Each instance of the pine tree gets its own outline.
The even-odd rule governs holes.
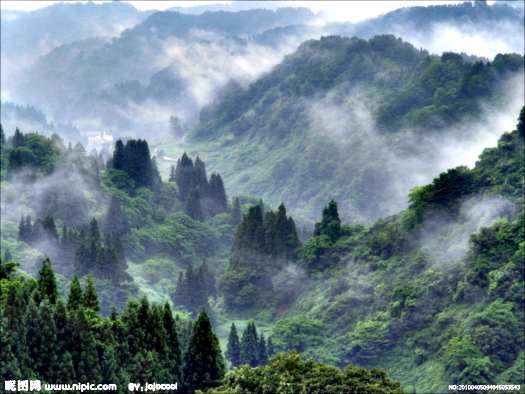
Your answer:
[[[232,251],[245,250],[249,251],[252,253],[265,253],[266,245],[266,233],[263,224],[263,220],[260,206],[256,205],[249,208],[248,214],[244,216],[240,225],[237,229],[232,248]]]
[[[2,335],[0,343],[0,353],[2,362],[0,362],[0,377],[4,380],[10,380],[25,379],[30,374],[29,364],[30,362],[27,344],[27,303],[24,298],[22,287],[16,285],[8,287],[6,299],[2,309],[2,319],[0,319],[0,327]]]
[[[12,148],[15,149],[16,149],[24,145],[24,136],[17,127],[16,129],[12,140]]]
[[[185,152],[177,163],[175,174],[176,182],[179,189],[179,199],[184,203],[190,192],[192,184],[192,180],[194,173],[194,169],[193,162]]]
[[[54,305],[59,297],[57,287],[56,280],[55,276],[50,259],[47,256],[42,262],[41,268],[38,272],[39,276],[38,282],[38,286],[39,300],[48,299]]]
[[[240,346],[239,337],[236,328],[235,323],[232,323],[230,333],[228,339],[227,349],[225,355],[227,359],[231,362],[232,367],[236,367],[240,365],[240,354],[241,350]]]
[[[86,283],[84,295],[84,307],[98,312],[100,309],[100,305],[98,299],[98,294],[97,294],[93,276],[89,273],[86,278]]]
[[[126,307],[123,312],[121,320],[124,324],[126,328],[123,338],[127,345],[127,350],[124,355],[126,364],[130,367],[133,363],[132,359],[135,355],[143,350],[146,346],[144,340],[145,336],[145,332],[141,322],[139,319],[139,304],[134,300],[129,300],[126,305]],[[130,375],[132,371],[128,368]]]
[[[158,169],[157,161],[155,157],[154,156],[151,160],[151,186],[152,190],[154,190],[158,191],[162,183],[162,179],[160,173]]]
[[[61,357],[59,357],[58,369],[55,374],[55,379],[60,382],[67,383],[76,382],[75,376],[76,376],[72,355],[69,351],[65,351]]]
[[[258,364],[259,356],[259,346],[257,333],[255,325],[252,321],[247,326],[243,334],[241,342],[240,363],[243,364],[247,364],[255,368]]]
[[[288,259],[295,260],[296,256],[296,250],[301,247],[301,242],[300,242],[295,223],[292,217],[288,217],[288,225],[286,242],[285,257]]]
[[[188,291],[185,288],[186,282],[185,284],[184,276],[183,271],[179,272],[177,284],[175,292],[172,295],[172,300],[175,306],[183,306],[187,303],[186,299]]]
[[[204,271],[202,266],[197,270],[197,274],[195,277],[195,296],[194,294],[195,300],[195,306],[198,310],[203,308],[207,311],[210,311],[208,300],[208,296],[206,286],[206,281]]]
[[[196,317],[201,309],[204,308],[209,311],[210,310],[206,287],[206,280],[204,270],[202,266],[197,270],[194,270],[191,264],[187,268],[185,276],[181,273],[179,273],[177,287],[173,299],[174,305],[181,306],[191,312],[193,317]]]
[[[116,170],[120,170],[124,171],[125,169],[125,161],[124,146],[123,141],[119,139],[115,144],[115,147],[112,160],[112,167]]]
[[[83,308],[79,308],[74,315],[72,323],[73,330],[72,335],[72,358],[76,373],[76,380],[83,382],[96,382],[101,381],[100,368],[96,343],[91,325],[87,319]]]
[[[203,309],[194,325],[192,334],[189,341],[188,348],[184,355],[183,378],[186,388],[189,393],[194,393],[196,389],[205,390],[208,388],[218,386],[223,378],[225,373],[225,363],[222,356],[218,338],[212,329],[211,323],[205,311]]]
[[[107,161],[106,162],[105,168],[108,169],[114,169],[113,158],[114,157],[109,157]]]
[[[57,343],[57,354],[64,354],[65,351],[70,350],[70,344],[72,330],[65,306],[61,297],[56,304],[53,318],[54,318],[56,329],[57,334],[57,338],[61,339]],[[71,311],[71,316],[74,316],[75,312]]]
[[[268,361],[268,352],[266,347],[266,343],[264,335],[261,333],[258,345],[258,354],[259,352],[258,363],[260,365],[266,365]]]
[[[119,382],[118,374],[119,370],[119,366],[117,362],[115,351],[112,345],[105,346],[100,367],[102,380],[104,382]]]
[[[77,142],[73,148],[73,153],[74,157],[78,158],[82,158],[85,156],[86,152],[86,151],[83,145],[79,142]]]
[[[81,241],[78,232],[65,226],[62,229],[62,234],[60,238],[59,252],[57,258],[55,259],[56,265],[62,267],[63,271],[65,266],[68,271],[64,273],[68,276],[72,273],[75,268],[74,264],[75,260],[75,253],[78,248]]]
[[[285,204],[281,204],[278,209],[277,213],[269,211],[265,217],[266,241],[268,253],[272,255],[273,258],[283,258],[289,260],[295,260],[295,251],[300,245],[294,221],[291,217],[287,218]]]
[[[167,357],[168,361],[167,365],[172,381],[181,381],[182,377],[181,360],[181,352],[177,332],[175,320],[173,316],[171,308],[167,301],[164,306],[163,317],[163,322],[167,337],[166,346],[167,344],[168,353]]]
[[[122,276],[126,276],[127,274],[127,279],[122,279],[125,280],[132,281],[132,278],[126,272],[127,267],[128,269],[128,265],[126,261],[126,257],[123,244],[122,243],[119,236],[117,235],[113,237],[113,245],[116,250],[119,263],[120,267],[120,275]]]
[[[29,311],[27,323],[28,329],[27,335],[29,354],[31,361],[31,368],[41,380],[50,381],[54,378],[54,373],[58,366],[58,360],[56,348],[57,339],[57,334],[55,322],[53,318],[54,309],[48,299],[43,299],[38,308],[31,298],[29,306]]]
[[[323,209],[322,218],[321,222],[316,223],[314,232],[314,236],[327,235],[332,242],[336,242],[340,238],[341,234],[341,222],[339,218],[337,207],[337,203],[332,199],[329,204]]]
[[[67,310],[71,312],[75,310],[84,305],[83,294],[80,282],[77,276],[75,275],[71,283],[67,301]]]
[[[525,134],[525,106],[522,106],[518,119],[518,122],[516,128],[521,138],[524,138]]]

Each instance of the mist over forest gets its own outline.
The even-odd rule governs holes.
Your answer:
[[[374,16],[368,18],[360,1],[319,4],[256,1],[170,6],[163,10],[145,10],[132,2],[75,3],[59,2],[30,11],[1,8],[0,215],[0,373],[3,393],[27,379],[41,381],[43,391],[58,389],[57,383],[81,392],[80,383],[115,384],[117,392],[153,388],[153,382],[170,392],[245,393],[331,392],[432,393],[460,391],[523,391],[525,326],[524,175],[525,8],[522,3],[479,1],[436,5],[399,3],[399,8],[377,2]]]

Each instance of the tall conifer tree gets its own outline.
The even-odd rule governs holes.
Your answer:
[[[198,389],[205,390],[210,387],[218,386],[223,378],[225,373],[225,365],[219,344],[218,336],[212,330],[211,322],[203,309],[194,325],[192,334],[189,341],[188,348],[185,353],[184,357],[183,376],[185,387],[189,393],[193,393]]]
[[[240,365],[240,354],[241,350],[240,345],[239,338],[235,324],[236,323],[232,323],[230,333],[228,339],[227,349],[225,355],[227,359],[231,362],[232,367],[236,367]]]
[[[39,298],[40,300],[47,299],[54,305],[59,296],[55,276],[50,259],[47,256],[42,262],[42,268],[38,271],[39,277],[38,282]]]
[[[168,352],[168,367],[172,380],[181,381],[182,377],[181,361],[181,352],[177,333],[175,320],[173,316],[171,308],[167,301],[164,306],[163,315],[163,322],[167,337],[167,341],[166,341]]]
[[[78,277],[75,275],[70,285],[70,290],[68,296],[67,303],[67,307],[68,311],[74,311],[80,307],[84,306],[83,293]]]
[[[89,273],[86,278],[86,283],[84,297],[84,307],[98,312],[100,309],[100,305],[98,299],[98,294],[97,294],[93,276]]]
[[[259,362],[259,346],[257,333],[255,325],[252,321],[247,326],[243,333],[241,344],[240,363],[243,364],[247,364],[252,367],[256,367]]]

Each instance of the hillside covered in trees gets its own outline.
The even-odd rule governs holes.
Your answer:
[[[351,384],[340,373],[321,364],[305,364],[293,353],[267,361],[272,354],[290,350],[340,368],[350,364],[369,368],[381,367],[409,391],[434,392],[444,390],[447,384],[484,384],[512,382],[523,380],[523,271],[523,224],[524,106],[515,131],[504,133],[495,148],[486,148],[473,169],[458,167],[441,174],[429,185],[414,188],[409,195],[410,207],[400,214],[380,219],[371,226],[341,224],[335,199],[328,203],[305,246],[301,246],[293,221],[282,204],[276,213],[268,209],[263,217],[264,203],[252,205],[237,227],[227,267],[217,281],[204,262],[195,273],[190,260],[184,275],[181,271],[172,302],[198,321],[183,320],[188,350],[193,340],[202,341],[208,334],[191,335],[202,322],[211,333],[209,318],[198,311],[207,309],[216,322],[229,315],[254,316],[264,323],[275,322],[267,340],[251,322],[240,339],[234,324],[230,330],[226,356],[233,366],[246,363],[255,368],[248,384],[245,366],[225,376],[221,390],[231,390],[238,384],[260,385],[283,362],[306,373],[300,378],[316,380],[323,367],[344,385]],[[81,379],[87,371],[95,376],[106,368],[118,346],[106,341],[119,313],[110,303],[120,305],[124,322],[134,313],[155,314],[138,322],[165,321],[165,332],[173,331],[171,306],[149,306],[149,300],[124,302],[139,295],[123,256],[146,243],[133,244],[133,222],[115,200],[120,191],[127,198],[164,187],[148,154],[141,157],[139,152],[148,150],[145,140],[129,141],[116,150],[107,164],[120,166],[120,170],[106,167],[100,174],[94,157],[85,157],[80,144],[73,149],[60,148],[60,139],[49,140],[36,134],[17,134],[9,147],[3,139],[2,150],[10,152],[5,175],[9,182],[17,173],[31,183],[56,171],[38,162],[17,162],[17,149],[35,154],[34,147],[48,144],[62,160],[93,161],[91,180],[99,179],[101,192],[113,192],[104,223],[105,239],[94,217],[84,231],[63,226],[61,238],[52,215],[32,223],[30,216],[19,221],[18,240],[40,250],[54,246],[60,273],[56,279],[49,258],[44,258],[34,280],[16,273],[12,251],[5,249],[2,270],[3,324],[14,324],[9,314],[27,307],[19,319],[31,319],[32,314],[56,314],[56,319],[70,321],[68,330],[107,330],[80,336],[84,342],[102,335],[104,345],[86,344],[86,349],[93,348],[93,356],[74,356],[74,345],[65,344],[61,368],[73,368]],[[223,356],[212,334],[210,340],[218,361],[209,384],[184,375],[194,362],[195,350],[185,352],[184,361],[176,361],[176,348],[161,344],[174,339],[158,339],[159,329],[152,329],[146,357],[153,357],[151,372],[137,371],[138,353],[128,349],[134,361],[115,375],[122,379],[137,372],[145,382],[147,376],[175,376],[191,390],[220,385],[225,372]],[[35,338],[28,320],[10,333],[17,338],[28,338],[16,346],[4,341],[11,372],[32,368],[45,379],[51,378],[54,366],[44,366],[21,345]],[[191,190],[206,189],[204,162],[183,155],[173,172],[177,190],[185,187],[182,181],[186,175]],[[177,220],[207,227],[212,232],[214,216],[192,220],[190,206],[175,197],[172,209],[181,209]],[[183,375],[170,375],[167,359],[181,367]],[[239,220],[241,214],[237,198],[228,217]],[[105,174],[120,171],[120,190]],[[41,343],[50,343],[59,325],[58,320]],[[161,228],[169,224],[169,212],[163,220],[148,218]],[[380,377],[363,370],[358,374],[364,381]],[[156,231],[153,224],[136,231]],[[71,279],[68,293],[64,287],[65,279]],[[67,294],[67,309],[59,293]],[[397,360],[407,358],[407,366],[401,366]],[[385,383],[392,392],[401,387]],[[139,178],[130,179],[138,167]],[[101,302],[94,287],[101,288]]]
[[[451,159],[448,146],[441,145],[443,141],[462,146],[481,138],[475,129],[490,121],[490,111],[500,111],[519,97],[519,90],[514,91],[511,85],[522,86],[524,61],[521,55],[498,55],[489,62],[466,62],[459,54],[445,53],[441,56],[431,55],[389,34],[368,40],[332,36],[306,42],[269,73],[245,89],[235,85],[230,86],[221,100],[200,110],[200,123],[190,134],[191,146],[214,156],[214,169],[226,176],[228,188],[262,196],[264,200],[274,204],[285,200],[289,208],[308,218],[314,218],[313,212],[320,212],[327,199],[336,198],[344,218],[355,223],[366,224],[406,207],[405,195],[414,184],[430,181],[435,173],[447,170],[442,164]],[[213,154],[218,142],[221,148],[220,156]]]
[[[316,224],[314,234],[297,252],[293,287],[297,292],[281,304],[278,297],[283,288],[276,289],[274,298],[243,306],[258,309],[259,318],[278,319],[273,328],[271,338],[277,352],[291,350],[340,367],[350,364],[385,369],[410,392],[444,392],[449,384],[490,384],[494,382],[517,382],[523,380],[524,270],[524,124],[525,107],[522,107],[516,130],[504,133],[495,147],[484,150],[474,168],[458,167],[441,174],[429,185],[413,188],[409,196],[410,206],[398,214],[380,219],[369,227],[342,225],[334,199],[323,209],[322,220]],[[255,243],[251,248],[256,256],[261,247]],[[239,226],[236,238],[243,229]]]

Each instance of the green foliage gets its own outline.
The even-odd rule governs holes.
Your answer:
[[[454,336],[444,347],[443,352],[445,361],[445,365],[453,382],[458,383],[461,381],[466,382],[463,384],[490,384],[494,376],[491,363],[489,357],[483,357],[482,353],[474,343],[469,335],[460,338]]]
[[[311,283],[286,312],[286,317],[303,314],[322,321],[327,337],[317,346],[302,353],[343,367],[346,363],[381,367],[412,390],[426,392],[439,392],[445,390],[449,382],[495,382],[517,371],[515,366],[521,356],[517,343],[523,343],[523,291],[524,231],[522,193],[523,154],[523,139],[516,130],[502,135],[496,148],[486,149],[473,169],[457,168],[442,174],[429,185],[414,189],[411,194],[412,205],[399,215],[382,218],[369,228],[343,226],[342,237],[333,245],[328,237],[317,236],[308,240],[300,252],[301,262],[309,264],[327,262],[325,272],[311,275]],[[287,319],[276,322],[275,328]]]
[[[42,261],[42,265],[38,273],[39,274],[38,285],[39,292],[38,296],[39,300],[49,299],[50,303],[55,304],[59,296],[55,276],[50,259],[47,257]]]
[[[312,220],[318,220],[317,213],[323,208],[328,196],[338,201],[341,218],[354,223],[370,223],[381,217],[394,214],[406,206],[397,186],[421,171],[420,161],[408,158],[423,158],[428,168],[438,168],[434,137],[436,132],[454,139],[471,138],[477,131],[463,126],[471,121],[482,121],[481,114],[489,115],[504,107],[510,98],[506,84],[523,71],[523,59],[518,56],[497,55],[498,60],[510,64],[507,72],[484,59],[451,53],[435,56],[391,35],[378,35],[368,40],[331,36],[305,42],[279,65],[246,88],[228,88],[215,103],[202,108],[199,125],[190,131],[187,138],[194,149],[211,154],[220,143],[221,154],[215,165],[234,191],[248,190],[276,206],[283,200],[289,209]],[[459,11],[466,19],[469,12],[460,8],[439,10],[434,7],[429,13],[443,12],[447,19]],[[394,20],[409,18],[398,13],[381,19],[380,27]],[[370,37],[381,31],[367,24],[369,31],[365,29],[360,36]],[[398,166],[395,157],[406,159],[414,165]],[[369,124],[377,125],[375,137],[371,140]],[[490,103],[490,109],[483,112],[479,102]],[[406,15],[418,14],[424,11],[411,9]],[[417,22],[418,28],[425,29],[426,24]],[[357,84],[360,89],[348,89]],[[367,114],[366,121],[361,118],[363,113]]]
[[[191,264],[188,266],[185,276],[180,271],[176,291],[171,295],[174,305],[182,307],[191,312],[192,317],[197,317],[200,311],[204,309],[209,311],[210,307],[208,301],[208,295],[204,270],[202,266],[197,270],[194,270]]]
[[[331,242],[336,242],[340,238],[341,234],[341,221],[340,221],[337,209],[337,204],[333,199],[323,210],[322,217],[322,221],[316,224],[314,232],[314,236],[320,236],[324,235],[328,237]]]
[[[390,323],[386,314],[382,313],[378,313],[377,315],[366,321],[360,321],[357,325],[353,333],[347,336],[348,342],[345,352],[349,360],[361,365],[373,365],[381,355],[394,347],[394,342],[392,341]]]
[[[219,346],[218,338],[212,330],[210,321],[205,311],[203,309],[194,325],[187,349],[184,355],[183,376],[185,389],[192,394],[197,389],[205,389],[218,386],[223,378],[225,373],[226,366]]]
[[[403,393],[401,386],[398,382],[391,381],[383,370],[377,369],[367,370],[363,368],[348,366],[342,371],[332,366],[316,362],[312,359],[304,361],[296,352],[292,351],[287,353],[281,353],[269,360],[268,365],[255,368],[244,365],[239,368],[228,373],[225,377],[223,386],[208,391],[212,393],[244,393],[248,392],[256,394],[269,393],[319,393],[323,392],[338,393]]]
[[[98,299],[98,295],[95,287],[94,278],[88,273],[86,280],[86,286],[85,291],[83,297],[83,304],[85,308],[91,309],[97,313],[100,309],[100,305]]]
[[[228,339],[227,349],[225,353],[226,359],[230,361],[232,368],[240,365],[241,361],[240,356],[241,358],[241,350],[239,338],[235,324],[236,323],[232,323]]]
[[[321,333],[323,324],[320,320],[310,319],[303,315],[299,315],[292,318],[280,320],[274,325],[271,338],[276,350],[279,351],[283,351],[294,350],[300,353],[311,347],[315,347],[322,343]]]
[[[220,293],[224,298],[227,307],[231,309],[242,309],[252,306],[260,306],[265,298],[272,298],[272,278],[277,272],[278,267],[283,263],[295,260],[296,250],[300,245],[293,219],[286,216],[286,209],[282,203],[277,213],[270,211],[266,212],[264,221],[260,205],[255,205],[249,208],[248,212],[243,218],[241,223],[238,227],[233,242],[228,268],[219,280],[218,284]]]
[[[438,178],[434,179],[433,183],[427,186],[413,188],[409,196],[409,201],[419,223],[424,220],[424,215],[428,215],[432,213],[432,209],[440,209],[453,216],[457,215],[459,207],[460,198],[472,192],[473,176],[472,172],[466,167],[459,167],[441,174]]]
[[[84,305],[84,298],[82,289],[78,277],[75,275],[70,285],[70,289],[67,301],[67,308],[69,311],[73,311]]]
[[[185,152],[177,162],[177,166],[171,172],[170,179],[177,184],[179,191],[179,197],[181,201],[185,203],[185,213],[196,220],[203,221],[205,217],[212,216],[228,211],[227,199],[222,179],[219,174],[212,174],[208,182],[204,161],[197,157],[194,164],[192,160]]]
[[[125,146],[120,139],[116,144],[113,159],[113,165],[114,171],[122,171],[129,176],[129,181],[122,175],[115,172],[112,178],[116,178],[116,186],[121,189],[129,189],[131,185],[135,188],[147,187],[153,190],[157,190],[158,184],[158,175],[155,170],[155,166],[151,158],[147,141],[145,140],[132,140],[127,141]]]
[[[240,345],[240,359],[239,364],[247,364],[253,367],[261,364],[260,359],[258,337],[257,331],[254,323],[250,322],[243,333],[242,338]]]
[[[130,233],[122,237],[122,242],[131,259],[136,261],[158,253],[165,253],[176,258],[178,260],[190,263],[199,257],[207,257],[211,256],[216,252],[218,245],[218,236],[216,232],[206,224],[199,222],[180,212],[167,215],[165,222],[157,228],[132,229]]]

